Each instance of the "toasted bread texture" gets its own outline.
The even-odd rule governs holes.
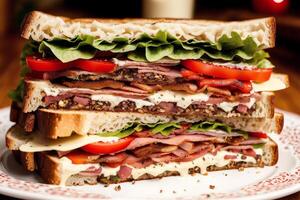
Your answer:
[[[72,88],[70,88],[60,85],[50,83],[52,82],[41,80],[25,80],[25,94],[23,100],[23,112],[26,113],[33,112],[40,108],[48,107],[43,100],[46,95],[51,96],[56,96],[62,93],[66,93],[71,92]],[[211,115],[211,113],[214,113],[213,116],[228,117],[233,117],[237,116],[239,117],[243,116],[250,117],[261,118],[263,117],[272,118],[274,114],[274,109],[273,102],[274,94],[271,92],[261,92],[262,96],[260,100],[256,101],[254,111],[250,113],[248,112],[244,114],[239,113],[234,111],[234,110],[227,112],[220,110],[220,112],[218,107],[214,108],[214,111],[207,110],[207,112],[199,110],[199,114],[207,115]],[[77,93],[85,93],[90,92],[97,93],[97,90],[92,90],[84,88],[75,88]],[[182,115],[186,115],[184,112]]]
[[[79,35],[90,35],[105,40],[110,41],[117,37],[123,37],[131,39],[138,38],[141,34],[146,33],[150,35],[154,35],[160,30],[168,31],[171,35],[175,36],[182,40],[196,39],[202,41],[207,41],[208,40],[214,42],[219,39],[222,35],[227,34],[227,35],[234,31],[239,33],[244,38],[249,36],[253,37],[256,43],[264,48],[270,48],[275,46],[275,32],[276,26],[274,17],[236,22],[226,22],[203,20],[164,19],[79,19],[72,19],[64,17],[55,16],[36,11],[34,11],[29,13],[24,21],[21,36],[27,39],[31,38],[36,41],[49,40],[60,37],[67,38],[74,38]]]
[[[15,150],[15,155],[16,159],[22,164],[24,168],[30,171],[36,170],[46,183],[60,185],[58,184],[62,184],[62,179],[65,179],[64,175],[62,171],[62,164],[59,158],[52,154],[47,152],[31,153],[22,152]],[[115,179],[114,176],[108,176],[106,177],[102,175],[100,176],[83,176],[79,174],[75,174],[71,175],[65,180],[63,184],[68,185],[96,184],[98,182],[107,184],[114,183],[130,181],[142,180],[158,178],[170,176],[178,176],[181,169],[177,169],[178,171],[166,171],[156,176],[148,174],[144,174],[135,179],[131,177],[121,180]],[[207,171],[215,171],[231,169],[235,169],[251,167],[255,167],[272,166],[276,164],[278,160],[278,146],[274,141],[270,140],[264,147],[262,156],[256,159],[256,163],[244,162],[232,162],[222,167],[218,167],[214,165],[207,168]],[[193,166],[195,167],[189,169],[190,174],[198,173],[202,172],[198,166]],[[26,157],[30,160],[25,161],[24,163],[21,159],[22,157]]]
[[[219,121],[227,124],[237,129],[241,129],[247,131],[259,131],[280,133],[283,126],[283,114],[278,113],[272,118],[240,118],[236,117],[228,118],[223,118],[195,116],[175,118],[168,116],[163,116],[147,114],[133,113],[128,113],[104,112],[82,111],[56,110],[43,109],[38,110],[38,130],[47,137],[50,138],[55,139],[59,137],[68,137],[74,133],[82,135],[91,134],[108,131],[112,132],[124,128],[129,123],[137,122],[142,123],[171,122],[169,121],[186,122],[196,122],[204,120],[215,121]]]

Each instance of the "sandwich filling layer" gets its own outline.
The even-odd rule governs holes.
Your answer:
[[[146,174],[156,177],[162,174],[167,171],[172,172],[178,172],[179,175],[182,176],[192,175],[191,169],[195,168],[199,168],[198,173],[205,174],[207,173],[207,168],[211,166],[222,167],[227,165],[232,162],[239,162],[255,164],[258,162],[256,158],[250,156],[246,156],[242,154],[223,150],[216,153],[215,155],[211,154],[206,154],[195,159],[191,161],[183,162],[172,162],[166,163],[152,164],[146,167],[142,168],[137,168],[133,166],[129,165],[124,165],[116,167],[112,167],[102,166],[98,164],[73,164],[71,160],[66,157],[59,158],[59,162],[61,166],[61,185],[67,185],[70,176],[75,175],[79,175],[85,177],[100,177],[105,177],[108,179],[120,179],[131,178],[135,180],[142,176]],[[262,149],[256,149],[255,151],[257,155],[262,156]]]

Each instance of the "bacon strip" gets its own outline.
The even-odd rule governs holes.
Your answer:
[[[95,89],[110,88],[117,89],[121,89],[124,87],[124,83],[118,81],[110,80],[104,80],[102,81],[64,81],[63,80],[62,85],[64,85],[71,88],[84,88]]]

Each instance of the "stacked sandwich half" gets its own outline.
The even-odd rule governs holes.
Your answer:
[[[31,12],[25,20],[22,32],[22,37],[29,40],[23,49],[22,59],[23,63],[22,80],[17,89],[10,94],[13,99],[11,110],[11,120],[17,123],[8,132],[6,138],[7,147],[14,152],[15,156],[28,171],[37,171],[48,184],[75,185],[102,183],[112,183],[177,175],[184,175],[244,167],[271,166],[276,164],[278,157],[278,145],[268,137],[268,133],[280,133],[283,125],[283,114],[275,113],[272,101],[274,96],[272,92],[288,87],[287,76],[272,73],[273,65],[268,59],[268,54],[263,49],[274,47],[275,39],[275,22],[273,18],[268,18],[238,22],[224,22],[192,20],[142,19],[72,19],[54,16],[38,12]]]

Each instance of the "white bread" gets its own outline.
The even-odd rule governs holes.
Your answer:
[[[47,137],[50,138],[55,139],[59,137],[67,137],[75,133],[80,135],[95,134],[106,131],[115,131],[125,127],[129,123],[135,122],[140,123],[170,122],[196,122],[204,120],[223,122],[237,129],[241,129],[247,131],[256,131],[280,133],[283,126],[283,115],[279,113],[276,113],[273,118],[247,118],[233,117],[229,118],[197,116],[183,117],[175,118],[177,117],[146,114],[120,112],[122,113],[112,112],[104,112],[82,111],[58,110],[44,109],[40,109],[37,114],[38,118],[38,130]]]
[[[13,144],[15,143],[12,137],[8,143],[7,141],[8,146],[7,147],[13,151],[17,160],[21,163],[26,170],[31,171],[37,171],[46,183],[59,185],[60,184],[72,185],[95,184],[99,182],[108,184],[117,182],[110,178],[112,177],[105,177],[101,176],[100,178],[96,176],[88,177],[77,174],[73,174],[67,178],[65,183],[62,183],[63,178],[67,174],[62,174],[62,163],[58,157],[48,152],[32,153],[22,152],[14,148],[18,145]],[[255,167],[272,166],[276,164],[278,160],[278,147],[276,143],[270,139],[264,146],[263,151],[262,157],[256,161],[258,163],[240,162],[232,162],[222,167],[218,167],[214,165],[207,168],[207,171],[214,171],[230,169],[236,169],[250,167]],[[180,168],[176,168],[177,171],[166,171],[156,176],[148,174],[142,175],[134,180],[132,177],[121,181],[129,181],[151,179],[155,178],[159,178],[169,176],[179,175]],[[197,165],[193,165],[195,166],[189,170],[191,174],[196,173],[201,173],[200,169]]]
[[[234,31],[239,33],[243,39],[249,36],[253,37],[255,42],[260,46],[264,48],[270,48],[275,46],[275,20],[273,17],[237,22],[226,22],[203,20],[162,19],[72,19],[64,17],[59,17],[36,11],[33,11],[27,15],[23,25],[22,36],[27,39],[31,38],[36,41],[40,41],[45,39],[50,40],[56,37],[73,38],[79,35],[87,34],[105,40],[110,41],[116,37],[134,38],[138,38],[141,34],[146,33],[150,35],[156,34],[160,30],[168,31],[172,35],[183,40],[195,39],[214,42],[219,39],[222,35],[227,34],[227,35]]]
[[[46,106],[43,100],[45,94],[53,96],[57,95],[62,92],[66,92],[70,91],[70,88],[60,85],[55,85],[48,81],[40,80],[25,80],[25,94],[23,100],[23,113],[35,112],[38,108],[42,108]],[[273,102],[274,94],[271,92],[262,92],[262,96],[261,100],[257,101],[255,105],[255,109],[254,112],[245,114],[247,117],[251,117],[260,118],[265,117],[272,118],[274,114],[274,109]],[[229,117],[242,116],[238,113],[231,112],[225,113],[227,112],[221,113],[217,116],[224,117]],[[78,91],[83,89],[78,88]]]

